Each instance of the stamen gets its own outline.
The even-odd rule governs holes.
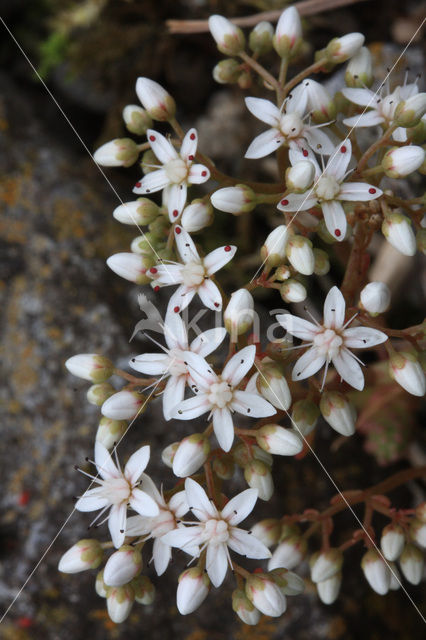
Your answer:
[[[323,377],[322,384],[320,390],[320,392],[322,392],[324,388],[325,383],[327,374],[328,372],[329,362],[331,361],[327,360],[325,365],[325,369]]]
[[[343,330],[358,316],[360,312],[358,310],[344,325],[341,329],[342,330]]]

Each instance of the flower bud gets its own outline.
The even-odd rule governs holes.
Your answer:
[[[215,457],[212,464],[213,470],[216,475],[223,480],[228,480],[232,478],[234,474],[235,470],[235,466],[233,458],[231,454],[226,454],[219,457]]]
[[[376,281],[368,284],[363,288],[360,294],[360,306],[368,312],[373,317],[384,312],[389,308],[391,299],[391,293],[389,288],[385,283]]]
[[[247,289],[243,288],[232,293],[230,300],[224,312],[224,324],[226,329],[230,335],[232,342],[236,342],[239,335],[241,335],[249,329],[253,323],[254,309],[254,301],[250,292]]]
[[[161,455],[162,461],[167,467],[172,468],[173,466],[173,462],[175,454],[180,444],[180,442],[175,442],[169,445],[163,450]]]
[[[241,66],[239,62],[235,59],[231,58],[226,59],[222,60],[214,67],[212,72],[214,80],[220,84],[232,84],[237,82],[241,74]]]
[[[134,602],[134,591],[130,585],[123,585],[125,586],[111,587],[107,592],[107,608],[109,617],[114,623],[118,624],[124,621],[130,613]]]
[[[276,270],[274,274],[274,279],[282,282],[290,278],[291,274],[291,272],[288,266],[284,265],[280,265]]]
[[[421,521],[414,517],[410,523],[410,534],[413,541],[418,545],[424,549],[426,549],[426,523]]]
[[[242,30],[234,25],[234,24],[224,17],[219,15],[213,15],[209,17],[208,23],[211,34],[215,40],[219,51],[224,54],[233,56],[244,50],[245,44],[245,38]]]
[[[272,24],[266,21],[261,21],[254,27],[249,36],[249,48],[255,53],[259,55],[264,55],[272,49],[272,45],[274,30]]]
[[[195,200],[183,210],[181,221],[182,227],[189,233],[194,233],[199,231],[212,224],[213,220],[213,209],[210,203],[206,203],[199,199]]]
[[[107,381],[112,375],[114,371],[114,366],[110,360],[103,356],[95,354],[79,354],[68,359],[65,363],[65,365],[69,372],[75,376],[96,383],[101,383]]]
[[[294,303],[301,302],[305,300],[307,296],[307,292],[305,287],[301,283],[294,279],[289,279],[281,285],[280,290],[281,296],[285,302],[290,303]]]
[[[342,580],[342,573],[338,572],[326,580],[320,581],[316,584],[318,595],[321,601],[325,604],[330,604],[334,603],[337,598],[339,594],[340,589]]]
[[[303,559],[306,553],[306,541],[297,534],[285,538],[277,547],[274,551],[268,563],[268,570],[270,571],[277,568],[283,567],[290,570],[296,567]]]
[[[317,123],[324,123],[333,119],[336,114],[336,108],[333,101],[328,93],[322,85],[322,84],[311,79],[307,79],[300,84],[294,91],[306,91],[307,95],[307,109],[311,115],[312,119]]]
[[[176,476],[181,478],[189,476],[195,473],[206,462],[210,449],[209,439],[200,433],[195,433],[181,440],[176,450],[173,459],[173,472]]]
[[[152,222],[159,214],[159,206],[152,201],[146,198],[141,197],[134,201],[128,202],[118,206],[113,212],[113,217],[121,223],[129,225],[146,225]]]
[[[297,162],[286,170],[285,177],[286,185],[288,190],[293,193],[303,193],[312,186],[315,176],[315,168],[312,162],[307,160]]]
[[[236,464],[243,468],[250,463],[252,459],[259,460],[268,466],[269,468],[272,467],[273,459],[271,455],[260,448],[256,445],[252,446],[250,451],[244,443],[240,443],[234,447],[232,452],[234,460]]]
[[[97,594],[101,597],[105,598],[107,597],[108,587],[105,583],[103,579],[103,570],[102,570],[100,571],[99,571],[96,577],[95,586],[95,590]]]
[[[232,607],[239,617],[245,624],[252,625],[256,625],[260,618],[260,612],[252,603],[247,597],[245,593],[239,589],[235,589],[232,594]]]
[[[303,448],[303,443],[300,437],[295,430],[284,428],[278,425],[271,424],[263,426],[255,432],[258,445],[270,453],[277,455],[294,456],[301,452]]]
[[[147,284],[151,282],[150,278],[146,274],[147,270],[152,267],[153,261],[149,258],[145,256],[132,253],[126,253],[122,253],[114,254],[107,259],[107,264],[112,271],[121,277],[131,282],[138,284]]]
[[[245,590],[248,598],[259,611],[265,615],[273,617],[279,617],[287,608],[286,598],[278,586],[271,577],[266,574],[257,573],[251,575],[247,580]]]
[[[320,410],[324,418],[330,425],[334,429],[343,436],[352,436],[355,431],[356,411],[352,404],[348,401],[344,395],[338,392],[324,392],[321,397],[320,404]]]
[[[103,403],[101,411],[104,416],[115,420],[125,420],[133,418],[142,413],[146,400],[145,396],[135,391],[123,390],[114,394]]]
[[[400,525],[391,523],[383,529],[380,544],[384,557],[389,561],[395,561],[400,555],[404,547],[405,539],[404,531]]]
[[[311,565],[311,580],[316,583],[321,582],[330,578],[341,571],[343,560],[343,553],[338,549],[333,548],[321,552],[315,556]]]
[[[401,147],[393,147],[387,151],[382,160],[382,166],[387,176],[393,178],[400,178],[408,175],[420,168],[424,161],[425,157],[425,152],[422,147],[411,145]]]
[[[58,565],[58,570],[63,573],[71,574],[76,573],[90,569],[96,569],[100,564],[103,557],[103,552],[100,542],[94,539],[82,539],[72,546],[61,558]]]
[[[133,165],[137,160],[139,156],[139,150],[137,144],[129,138],[119,138],[106,143],[96,150],[93,156],[94,161],[100,166],[114,167],[118,166],[129,167]]]
[[[149,78],[139,77],[136,83],[136,92],[139,99],[151,118],[160,121],[168,121],[174,117],[176,110],[176,105],[174,100],[162,86]]]
[[[354,32],[341,37],[332,39],[326,47],[325,52],[328,58],[331,62],[338,63],[344,62],[356,54],[363,45],[365,38],[361,33]]]
[[[320,249],[315,248],[313,249],[314,259],[314,274],[320,276],[325,275],[329,272],[330,268],[330,263],[328,255],[325,251]]]
[[[104,569],[103,581],[109,586],[121,586],[130,582],[142,570],[142,556],[139,550],[130,545],[123,545],[109,557]]]
[[[151,605],[155,598],[155,588],[150,579],[147,576],[141,575],[132,580],[131,585],[134,591],[135,595],[135,600],[139,603],[145,605]]]
[[[163,259],[167,259],[162,254],[166,243],[160,241],[152,234],[148,232],[134,238],[131,244],[131,250],[132,252],[150,259],[151,263],[155,264],[159,257]]]
[[[207,575],[199,566],[188,569],[179,575],[179,582],[177,592],[177,605],[179,612],[183,615],[190,614],[200,606],[207,596],[210,588],[210,581]]]
[[[265,519],[257,523],[253,526],[251,530],[254,537],[261,541],[265,546],[270,547],[274,545],[278,542],[280,536],[281,530],[281,525],[279,520],[274,518],[268,518],[270,519]]]
[[[426,112],[426,93],[418,93],[399,103],[395,110],[394,119],[394,123],[402,127],[414,127],[419,124],[420,121]]]
[[[310,275],[313,273],[314,269],[315,260],[312,248],[312,242],[307,238],[300,235],[294,235],[290,237],[286,247],[286,254],[290,263],[296,271],[304,275]]]
[[[240,184],[233,187],[227,187],[219,189],[212,194],[211,199],[213,206],[217,209],[234,215],[238,215],[252,211],[256,205],[256,195],[251,188],[242,184]]]
[[[282,12],[277,24],[273,41],[273,45],[279,56],[283,58],[296,53],[302,42],[302,27],[300,17],[297,9],[293,6],[286,9]]]
[[[345,75],[345,81],[347,86],[353,88],[361,88],[370,87],[374,80],[372,61],[371,55],[367,47],[362,46],[359,50],[351,59],[348,64]]]
[[[424,562],[424,559],[422,551],[412,544],[407,544],[404,549],[399,559],[400,566],[403,574],[407,581],[415,585],[419,584],[422,578]]]
[[[274,488],[271,472],[267,464],[266,464],[260,460],[253,460],[244,467],[244,477],[249,487],[254,488],[258,490],[258,498],[267,502],[272,497]]]
[[[124,107],[122,114],[127,130],[136,135],[144,135],[148,129],[152,127],[153,123],[151,118],[145,110],[136,105],[128,105]]]
[[[96,435],[96,440],[102,443],[107,449],[111,449],[115,443],[119,441],[126,431],[128,423],[124,420],[114,420],[104,417],[100,421]]]
[[[89,403],[98,406],[102,406],[105,401],[110,397],[116,393],[115,389],[109,382],[92,385],[88,390],[86,396]]]
[[[291,406],[291,394],[286,380],[279,365],[274,362],[267,362],[265,358],[260,365],[260,373],[257,380],[257,387],[262,396],[267,400],[275,407],[280,410],[286,411]]]
[[[399,213],[391,213],[393,214],[387,215],[382,225],[382,232],[389,243],[403,255],[412,256],[416,253],[416,243],[415,236],[412,229],[411,222],[407,216]]]
[[[286,596],[294,596],[303,593],[305,586],[304,580],[295,573],[281,567],[282,568],[277,568],[269,572],[269,574],[280,588],[282,593]]]
[[[383,560],[375,549],[370,549],[362,558],[361,566],[366,579],[373,590],[380,595],[385,595],[389,590],[391,578],[391,573],[388,566]]]
[[[261,249],[261,258],[266,261],[268,266],[271,267],[280,265],[284,260],[286,253],[286,248],[289,237],[289,233],[285,225],[280,225],[274,229],[267,237],[264,244]]]
[[[311,400],[299,400],[293,405],[292,418],[296,432],[300,431],[301,435],[306,436],[313,431],[316,425],[320,412],[317,406]]]
[[[424,395],[426,390],[425,375],[419,362],[414,355],[408,352],[399,352],[393,354],[389,360],[389,372],[391,377],[410,394],[420,397]]]
[[[156,171],[156,167],[158,164],[158,160],[152,149],[148,149],[143,153],[142,158],[139,165],[144,175]],[[164,199],[164,194],[163,197]]]
[[[415,513],[416,518],[418,518],[422,523],[426,523],[426,502],[421,502],[417,507]]]

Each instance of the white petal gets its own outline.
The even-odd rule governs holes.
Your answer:
[[[195,157],[197,149],[198,139],[197,132],[195,128],[191,128],[186,134],[183,139],[180,151],[180,156],[185,160],[190,160],[190,161]],[[190,159],[189,156],[193,157]]]
[[[137,489],[133,489],[132,494],[129,499],[129,503],[134,510],[141,515],[149,517],[154,517],[159,515],[159,509],[157,504],[148,494],[141,490],[136,488]]]
[[[159,505],[165,506],[165,502],[152,479],[148,475],[144,473],[141,478],[142,482],[140,486],[141,489],[155,500]]]
[[[360,366],[350,351],[344,349],[340,349],[339,354],[331,359],[340,377],[357,390],[362,390],[364,387],[364,376]]]
[[[303,86],[303,84],[299,84],[291,90],[291,91],[285,105],[285,109],[287,114],[294,113],[298,113],[301,117],[305,114],[307,106],[308,98],[308,93]]]
[[[252,512],[258,497],[258,493],[257,489],[248,489],[235,496],[226,504],[221,513],[223,518],[226,519],[229,525],[234,526],[242,521]]]
[[[191,238],[189,234],[180,226],[176,226],[175,231],[175,239],[178,250],[180,255],[182,259],[186,264],[190,262],[200,262],[200,258],[197,250],[194,243]]]
[[[217,382],[217,377],[208,363],[203,357],[196,353],[188,351],[184,355],[190,374],[197,386],[204,391],[208,391],[211,384]]]
[[[153,548],[153,558],[154,566],[158,576],[162,575],[166,570],[170,561],[171,557],[171,547],[163,542],[160,538],[154,539]]]
[[[144,517],[138,515],[127,518],[126,527],[126,536],[142,536],[150,533],[152,526],[152,519]]]
[[[196,418],[200,416],[210,409],[210,404],[206,394],[200,394],[191,398],[184,400],[180,403],[170,412],[172,418],[183,420],[188,420]]]
[[[376,110],[372,110],[363,114],[358,115],[347,118],[343,120],[344,124],[349,127],[365,127],[376,126],[381,123],[385,120]]]
[[[106,506],[109,502],[107,498],[101,496],[98,486],[97,488],[87,490],[78,500],[75,504],[75,509],[81,512],[86,512],[95,511],[100,509]]]
[[[171,349],[178,348],[182,350],[188,350],[188,340],[186,327],[180,315],[174,312],[170,311],[166,313],[164,328],[164,334],[167,345]]]
[[[321,329],[311,322],[293,315],[291,314],[276,315],[276,319],[287,332],[296,337],[306,341],[312,341],[315,336]]]
[[[324,326],[332,329],[336,328],[338,329],[342,327],[344,323],[345,313],[345,301],[341,291],[335,286],[330,289],[324,303]]]
[[[226,408],[221,409],[215,409],[213,412],[213,428],[220,447],[226,452],[230,450],[234,439],[234,426],[231,412]]]
[[[216,508],[210,500],[201,485],[190,478],[187,478],[185,482],[185,491],[189,508],[195,516],[197,518],[201,521],[205,521],[212,518],[218,518],[218,513]]]
[[[210,171],[205,165],[201,164],[193,164],[189,170],[188,179],[188,184],[201,184],[209,180],[210,176]]]
[[[125,502],[112,506],[110,512],[108,520],[108,525],[113,544],[114,544],[115,548],[119,548],[123,543],[125,538],[126,516],[127,507]]]
[[[348,138],[339,143],[334,152],[330,157],[325,170],[325,175],[330,175],[336,178],[338,182],[342,181],[347,170],[348,165],[350,161],[352,153],[351,141]]]
[[[322,129],[314,127],[305,127],[303,134],[312,149],[313,149],[318,153],[325,155],[329,155],[333,153],[335,147],[333,143],[327,135]]]
[[[210,279],[208,278],[203,281],[203,283],[198,287],[197,292],[203,304],[208,308],[215,311],[220,311],[222,308],[222,297],[220,291],[215,283]]]
[[[154,130],[148,129],[147,132],[147,138],[150,144],[152,150],[158,159],[163,165],[177,158],[178,155],[171,143],[160,133]]]
[[[345,98],[354,103],[358,105],[368,107],[376,107],[377,98],[374,93],[374,92],[368,89],[354,88],[343,88],[341,91]]]
[[[158,353],[147,353],[134,357],[129,363],[132,368],[139,372],[151,375],[160,375],[166,372],[170,362],[170,358],[168,354]]]
[[[267,100],[253,97],[248,97],[244,99],[248,109],[254,116],[272,127],[278,126],[280,119],[280,112],[277,106],[276,106],[271,102]]]
[[[395,141],[402,142],[406,142],[407,140],[407,131],[404,127],[399,127],[393,132],[392,137]]]
[[[215,545],[209,544],[207,548],[206,563],[206,569],[209,577],[212,583],[215,587],[219,587],[222,583],[226,575],[228,564],[226,549],[226,545],[222,543],[223,544]]]
[[[133,193],[138,194],[147,194],[155,192],[163,189],[171,183],[164,169],[160,169],[151,172],[145,175],[142,179],[133,189]]]
[[[203,532],[202,528],[198,526],[190,526],[186,527],[180,527],[168,532],[161,538],[162,542],[173,547],[179,548],[192,555],[193,551],[194,545],[198,545],[201,541],[202,532]]]
[[[278,149],[284,143],[284,137],[277,129],[273,128],[266,131],[254,138],[254,139],[246,151],[245,158],[252,159],[257,159],[268,155]]]
[[[116,478],[122,477],[122,473],[116,466],[111,457],[110,453],[100,441],[95,441],[95,449],[94,451],[96,467],[99,474],[103,479]]]
[[[251,368],[254,362],[256,353],[256,349],[255,345],[250,345],[245,347],[232,356],[232,357],[224,367],[221,377],[228,382],[234,387],[238,385]]]
[[[178,288],[170,298],[169,301],[167,310],[177,313],[182,311],[189,305],[193,298],[197,290],[194,288],[190,288],[184,285],[183,285]]]
[[[341,185],[341,189],[337,199],[344,201],[367,201],[375,199],[382,195],[382,190],[370,184],[359,182],[349,182]]]
[[[173,411],[177,406],[181,404],[184,399],[186,382],[186,378],[183,374],[182,376],[170,376],[162,395],[163,399],[163,412],[165,420],[170,420],[173,416]]]
[[[176,221],[183,210],[185,206],[187,198],[187,186],[184,182],[180,184],[173,184],[167,187],[167,204],[169,219],[172,222]]]
[[[234,256],[237,250],[236,246],[227,245],[227,246],[216,249],[208,254],[203,260],[203,262],[208,274],[211,275],[215,273],[219,270],[231,260]]]
[[[222,327],[219,327],[207,330],[199,335],[191,342],[190,349],[192,351],[203,357],[205,357],[217,349],[227,335],[226,329]]]
[[[337,241],[343,241],[346,234],[347,224],[346,215],[340,202],[334,200],[321,203],[325,223],[328,231]]]
[[[128,481],[133,485],[138,481],[141,475],[144,471],[149,461],[150,455],[150,446],[143,446],[131,455],[126,465],[125,464],[124,474]]]
[[[317,204],[317,199],[314,197],[312,197],[312,189],[308,192],[303,194],[289,194],[284,196],[277,205],[277,208],[282,211],[289,212],[293,212],[304,211],[309,209],[313,207]]]
[[[244,530],[236,528],[233,528],[227,545],[234,551],[248,558],[260,559],[271,558],[271,553],[267,547],[259,540],[248,532]]]
[[[385,333],[376,329],[364,327],[353,327],[346,329],[343,333],[344,341],[344,345],[349,348],[368,348],[383,343],[389,338]]]
[[[317,349],[312,347],[306,351],[296,362],[292,372],[292,380],[302,380],[315,374],[326,362],[326,357],[318,353]]]
[[[157,264],[156,266],[147,271],[147,275],[153,277],[155,269],[155,278],[153,278],[154,284],[158,284],[169,285],[178,284],[182,282],[182,265],[178,264]]]
[[[239,413],[252,417],[265,417],[273,415],[276,413],[276,409],[266,400],[259,395],[250,393],[245,391],[235,391],[231,407]]]

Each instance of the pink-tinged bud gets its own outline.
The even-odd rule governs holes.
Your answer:
[[[153,260],[143,255],[138,255],[134,253],[119,253],[113,255],[106,260],[107,264],[112,271],[121,277],[136,284],[147,284],[151,282],[151,280],[146,274],[147,270],[153,266]]]
[[[159,206],[152,201],[146,198],[140,198],[135,201],[125,203],[117,207],[113,212],[113,217],[121,223],[129,225],[146,225],[151,223],[159,214]]]
[[[416,518],[418,518],[422,523],[426,523],[426,502],[422,502],[422,503],[418,505],[415,512]]]
[[[287,265],[280,265],[276,270],[274,274],[274,278],[275,280],[283,282],[289,279],[291,275],[291,271]]]
[[[253,323],[254,311],[254,301],[250,292],[243,287],[232,294],[229,302],[224,312],[224,325],[231,338],[231,342],[236,342],[239,336],[246,332],[250,328]]]
[[[250,451],[247,447],[245,443],[240,443],[234,447],[232,452],[235,463],[239,466],[243,468],[250,463],[252,459],[259,460],[271,468],[273,463],[273,459],[271,455],[263,450],[256,445],[252,446]]]
[[[302,42],[302,27],[300,17],[297,10],[293,5],[283,11],[278,21],[273,40],[273,45],[279,56],[283,58],[296,53]]]
[[[176,476],[181,478],[189,476],[195,473],[206,462],[210,449],[209,439],[200,433],[195,433],[181,440],[175,452],[173,459],[173,472]]]
[[[136,83],[136,92],[139,99],[151,118],[160,121],[168,121],[174,117],[176,110],[176,105],[174,100],[162,86],[149,78],[139,77]]]
[[[107,608],[110,619],[117,624],[122,623],[129,615],[134,602],[134,591],[130,585],[126,585],[122,586],[109,588],[107,592]]]
[[[98,165],[110,167],[122,166],[129,167],[133,165],[137,160],[139,156],[139,150],[137,144],[129,138],[124,138],[120,139],[116,139],[106,143],[96,150],[92,157]]]
[[[213,220],[213,208],[209,203],[205,203],[202,199],[195,200],[183,210],[181,221],[182,227],[189,233],[194,233],[199,231],[212,224]]]
[[[126,127],[130,132],[136,135],[144,135],[148,129],[152,127],[153,123],[152,119],[148,113],[138,105],[128,105],[124,107],[122,114]]]
[[[394,147],[387,151],[382,160],[382,165],[386,175],[392,178],[400,178],[409,175],[421,167],[425,158],[425,152],[422,147],[411,145],[401,147]]]
[[[370,549],[362,558],[361,566],[366,579],[373,590],[380,595],[385,595],[388,591],[390,586],[391,574],[389,568],[375,549]]]
[[[253,460],[244,467],[244,477],[249,487],[257,489],[258,493],[258,498],[267,502],[272,497],[274,489],[273,481],[269,466],[260,460]]]
[[[103,356],[95,354],[79,354],[68,359],[65,363],[65,365],[69,372],[75,376],[96,383],[101,383],[107,381],[112,375],[114,370],[114,366],[110,360]]]
[[[319,581],[316,585],[319,598],[323,603],[328,605],[334,603],[337,598],[339,594],[340,589],[342,580],[342,573],[338,572],[329,578],[323,581]]]
[[[278,568],[269,572],[269,576],[273,579],[280,588],[282,593],[286,596],[292,596],[299,595],[304,592],[305,586],[304,580],[297,575],[296,573],[292,572],[285,568]]]
[[[311,400],[300,400],[293,405],[292,418],[295,430],[305,436],[312,432],[316,425],[320,412],[317,406]]]
[[[409,393],[416,396],[421,397],[425,394],[426,389],[425,376],[420,363],[413,354],[406,352],[393,353],[389,360],[389,372],[391,377],[402,387]]]
[[[330,425],[334,429],[343,436],[348,436],[353,435],[355,431],[356,411],[352,404],[348,401],[344,395],[338,392],[324,392],[321,397],[320,404],[320,410],[324,418]]]
[[[305,300],[307,296],[307,291],[303,284],[294,279],[290,278],[280,286],[280,293],[283,300],[288,303],[294,303],[301,302]]]
[[[277,547],[274,551],[268,563],[268,570],[270,571],[277,568],[283,567],[290,570],[296,567],[303,559],[306,553],[306,541],[297,534],[285,538]]]
[[[259,611],[265,615],[273,617],[278,617],[284,613],[287,607],[286,598],[279,587],[271,577],[266,574],[257,573],[252,575],[247,579],[245,588],[247,597]]]
[[[218,48],[220,52],[231,56],[236,55],[243,51],[245,46],[245,38],[242,30],[234,25],[234,24],[224,17],[219,15],[211,15],[208,21],[209,27],[211,34],[215,40]]]
[[[109,382],[92,385],[88,390],[86,396],[89,403],[98,406],[102,406],[105,401],[110,397],[116,393],[115,389]]]
[[[212,73],[214,80],[220,84],[232,84],[237,83],[241,75],[241,66],[239,62],[235,59],[231,58],[226,58],[228,59],[221,60],[213,69]]]
[[[295,270],[304,275],[311,275],[314,270],[315,260],[312,248],[312,244],[309,239],[301,235],[292,235],[289,240],[286,249],[286,254],[289,261]]]
[[[251,50],[259,55],[264,55],[272,49],[274,30],[272,24],[266,21],[261,21],[254,27],[249,36],[249,46]]]
[[[363,288],[360,294],[360,306],[368,312],[373,317],[384,312],[389,308],[391,300],[391,293],[389,288],[385,283],[376,281],[368,284]]]
[[[382,232],[389,243],[403,255],[412,256],[416,254],[416,240],[412,228],[411,222],[407,216],[399,213],[392,213],[387,215],[382,225]]]
[[[155,598],[155,588],[150,579],[146,576],[140,575],[135,578],[131,583],[131,587],[133,588],[135,595],[135,600],[139,603],[145,605],[151,605]]]
[[[404,549],[399,559],[401,570],[407,581],[414,585],[419,584],[422,578],[424,562],[423,552],[415,546],[411,544],[407,544]]]
[[[82,539],[72,546],[61,558],[58,565],[58,570],[63,573],[73,574],[90,569],[96,569],[100,564],[103,557],[103,551],[100,543],[94,539]]]
[[[173,466],[174,457],[178,448],[180,444],[180,442],[175,442],[169,445],[163,450],[161,455],[162,461],[167,467],[172,468]]]
[[[300,161],[287,169],[285,175],[285,179],[287,188],[290,192],[299,193],[303,193],[312,186],[315,176],[315,168],[312,162],[307,160],[305,161]]]
[[[180,574],[177,592],[177,605],[179,612],[183,615],[190,614],[200,606],[207,596],[210,588],[210,581],[206,573],[200,567],[193,567]]]
[[[95,584],[95,590],[97,594],[101,597],[106,598],[107,596],[108,591],[108,587],[105,583],[103,579],[103,570],[99,571],[96,577]]]
[[[426,549],[426,523],[421,521],[414,517],[410,524],[410,534],[413,541],[418,545],[424,549]]]
[[[103,417],[100,421],[96,435],[96,440],[102,443],[107,449],[111,449],[115,443],[119,441],[126,431],[128,424],[126,420],[113,420],[109,418]]]
[[[383,529],[380,544],[384,557],[389,561],[394,561],[399,557],[403,550],[405,543],[405,538],[404,531],[400,525],[391,523]]]
[[[270,547],[274,545],[278,542],[280,536],[281,530],[281,525],[279,520],[271,518],[269,519],[265,519],[255,524],[251,529],[253,536],[265,544],[265,546]]]
[[[402,127],[415,127],[426,113],[426,93],[419,93],[414,95],[399,103],[395,111],[394,118],[395,123]]]
[[[235,466],[233,458],[231,454],[226,454],[219,457],[215,457],[213,461],[213,470],[216,475],[223,480],[228,480],[232,478],[234,474],[235,470]]]
[[[344,62],[356,54],[363,45],[365,38],[361,33],[354,32],[341,37],[332,39],[326,47],[325,52],[329,60],[334,63],[340,63]]]
[[[323,551],[313,557],[311,564],[311,580],[316,583],[321,582],[330,578],[341,571],[343,560],[343,554],[339,549],[333,548],[326,551]]]
[[[334,118],[336,114],[336,108],[334,103],[329,94],[321,84],[311,79],[306,79],[292,91],[306,91],[307,95],[307,109],[311,115],[313,120],[318,123],[323,123],[328,122]]]
[[[145,396],[135,391],[122,390],[116,393],[105,401],[102,407],[101,411],[104,416],[116,420],[128,420],[142,413],[146,400]]]
[[[289,237],[289,233],[285,225],[280,225],[274,229],[267,237],[264,244],[261,249],[261,256],[264,261],[266,261],[268,266],[271,267],[280,265],[283,261],[286,254],[286,248]]]
[[[130,545],[124,545],[112,554],[105,565],[103,579],[108,586],[121,586],[128,583],[139,574],[142,568],[142,555],[137,549]]]
[[[217,209],[234,215],[238,215],[252,211],[255,207],[257,202],[256,195],[251,188],[243,184],[239,184],[234,187],[228,187],[219,189],[212,194],[211,199],[213,206]]]
[[[258,445],[273,455],[277,455],[294,456],[301,452],[303,448],[303,443],[300,437],[294,429],[287,429],[278,425],[271,424],[263,426],[255,432]]]
[[[276,363],[266,358],[261,361],[259,366],[260,372],[257,381],[257,388],[261,395],[275,407],[280,410],[285,411],[291,406],[291,396],[288,384],[283,374],[281,367]]]
[[[345,75],[345,81],[347,86],[353,88],[361,88],[370,87],[374,79],[373,72],[372,57],[367,47],[361,47],[357,53],[352,57],[348,64]]]
[[[232,607],[239,617],[245,624],[252,625],[256,625],[260,618],[260,612],[252,603],[247,597],[244,591],[237,589],[232,592]]]

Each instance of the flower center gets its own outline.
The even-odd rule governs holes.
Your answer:
[[[170,161],[166,164],[164,166],[167,176],[172,183],[179,184],[184,181],[187,177],[188,173],[188,168],[186,162],[181,158],[177,158]]]
[[[204,540],[210,544],[214,545],[218,545],[228,541],[229,537],[228,524],[225,520],[216,520],[212,519],[205,522],[204,529]]]
[[[221,381],[222,382],[213,383],[210,387],[208,395],[208,398],[212,406],[216,407],[221,409],[225,407],[231,402],[233,395],[232,391],[229,386],[227,382]]]
[[[184,359],[183,352],[180,348],[174,348],[169,350],[168,354],[170,359],[169,372],[171,376],[178,376],[183,375],[187,373],[187,368],[184,363]]]
[[[195,287],[201,285],[204,279],[205,273],[205,269],[203,265],[199,262],[192,262],[182,266],[182,272],[181,270],[183,284],[189,287]]]
[[[175,519],[172,513],[168,510],[160,509],[160,513],[158,517],[152,518],[152,522],[151,535],[155,538],[160,537],[166,534],[167,532],[176,528],[176,524]]]
[[[316,194],[319,199],[327,201],[332,200],[337,196],[340,191],[340,185],[338,181],[333,176],[329,175],[323,175],[319,180],[315,189]]]
[[[123,476],[119,478],[111,478],[107,480],[104,480],[102,484],[105,488],[105,494],[109,500],[113,504],[119,504],[123,502],[127,502],[131,495],[132,491],[132,487],[129,483]]]
[[[343,339],[332,329],[325,329],[324,331],[316,335],[313,341],[314,346],[316,347],[321,355],[327,355],[329,360],[337,356],[341,347],[343,343]]]
[[[284,135],[289,138],[295,138],[299,137],[301,132],[303,128],[303,122],[300,116],[295,113],[290,113],[292,114],[282,115],[280,122],[280,129],[283,134]]]

